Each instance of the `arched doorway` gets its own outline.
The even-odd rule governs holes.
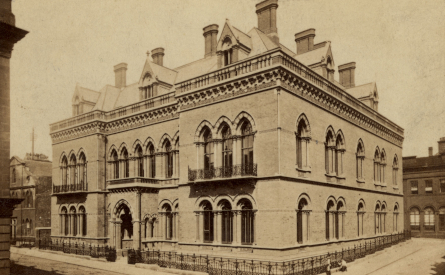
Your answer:
[[[132,216],[131,211],[128,205],[122,202],[117,208],[116,215],[116,242],[115,244],[117,249],[125,249],[133,247],[133,220]]]

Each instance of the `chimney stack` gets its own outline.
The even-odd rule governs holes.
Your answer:
[[[429,147],[428,150],[428,155],[429,157],[433,156],[433,147]]]
[[[126,76],[127,64],[125,63],[121,63],[119,64],[114,66],[115,78],[115,87],[120,88],[126,87]]]
[[[218,25],[214,24],[213,24],[203,28],[203,35],[205,39],[205,57],[208,57],[216,55],[217,43]]]
[[[350,88],[355,87],[355,72],[356,64],[355,62],[352,62],[338,66],[339,76],[339,80],[340,84],[344,86],[346,88]]]
[[[256,11],[258,19],[258,29],[265,33],[275,44],[279,45],[279,40],[277,28],[277,22],[276,11],[278,7],[278,0],[266,0],[256,4]]]
[[[160,47],[153,50],[152,49],[151,55],[152,53],[153,62],[158,65],[163,66],[163,60],[164,52],[164,48]]]
[[[442,137],[438,142],[438,146],[439,154],[443,156],[445,155],[445,137]]]
[[[315,29],[311,28],[311,29],[306,30],[295,34],[295,40],[297,48],[297,55],[305,53],[314,49],[314,45]]]

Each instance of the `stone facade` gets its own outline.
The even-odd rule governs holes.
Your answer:
[[[51,221],[51,209],[52,179],[52,164],[45,155],[38,154],[34,155],[28,154],[23,160],[16,156],[12,157],[10,161],[10,190],[12,198],[19,198],[23,199],[22,203],[13,211],[11,234],[13,240],[28,239],[35,239],[39,237],[41,230],[46,231],[50,231]]]
[[[114,246],[124,255],[127,248],[172,250],[197,253],[254,253],[261,257],[294,255],[333,246],[340,248],[363,239],[403,230],[403,200],[402,171],[397,168],[402,152],[403,130],[360,99],[363,92],[373,95],[375,84],[360,90],[360,95],[355,94],[355,81],[346,88],[333,79],[334,66],[330,42],[312,45],[304,53],[296,54],[279,43],[276,21],[278,0],[267,0],[257,5],[259,27],[246,34],[226,22],[217,41],[218,26],[214,24],[204,28],[205,58],[172,70],[163,66],[164,48],[153,50],[153,62],[148,56],[138,83],[128,85],[124,82],[127,63],[117,65],[116,82],[120,87],[106,86],[98,92],[77,86],[73,100],[76,116],[50,125],[53,148],[53,156],[52,239],[104,243]],[[77,105],[84,101],[96,104],[90,112],[77,112]]]
[[[429,157],[420,157],[412,156],[403,158],[403,182],[404,186],[405,216],[405,227],[411,229],[413,236],[422,237],[441,238],[445,238],[445,148],[441,145],[445,142],[445,138],[441,138],[438,142],[438,153],[433,156],[433,148],[429,147]]]

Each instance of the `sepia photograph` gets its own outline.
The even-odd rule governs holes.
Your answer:
[[[316,0],[0,0],[0,275],[130,274],[243,275],[313,275],[317,274],[398,275],[445,275],[445,1]]]

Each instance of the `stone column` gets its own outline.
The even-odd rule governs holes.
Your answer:
[[[220,244],[221,242],[221,221],[222,217],[221,212],[217,211],[219,212],[214,212],[214,243],[216,244]]]
[[[235,227],[234,234],[235,232],[234,240],[235,240],[234,244],[239,245],[241,244],[241,211],[235,211]]]
[[[180,174],[180,167],[179,154],[179,150],[177,150],[175,154],[176,155],[175,164],[176,169],[175,170],[176,172],[175,177],[178,178],[179,178]]]
[[[77,213],[77,226],[78,224],[77,235],[79,236],[83,236],[83,232],[82,228],[83,224],[83,215],[79,213],[78,215]]]
[[[63,221],[63,215],[61,214],[59,214],[59,231],[60,235],[63,235],[63,227],[62,229]]]
[[[141,249],[141,191],[137,189],[136,194],[136,216],[134,220],[133,221],[133,247],[136,251]]]
[[[195,212],[196,228],[195,230],[196,234],[195,242],[199,242],[200,240],[200,233],[199,235],[200,229],[200,216],[199,212]]]
[[[117,221],[115,222],[115,226],[116,238],[115,236],[116,244],[116,249],[122,249],[122,238],[121,234],[122,226],[122,221]]]

